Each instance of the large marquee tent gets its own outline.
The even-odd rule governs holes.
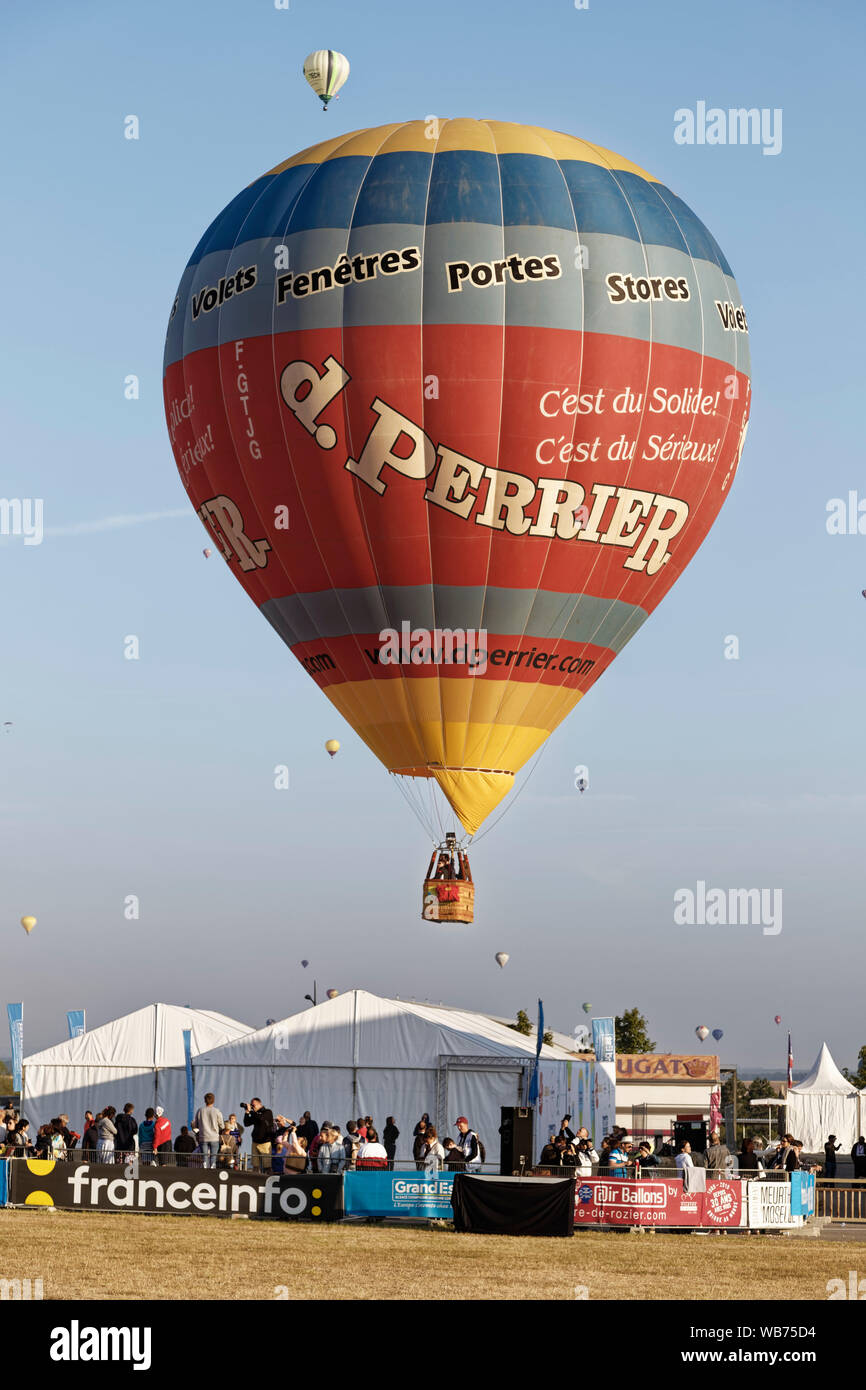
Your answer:
[[[172,1120],[175,1134],[187,1119],[187,1089],[183,1032],[190,1029],[192,1055],[228,1043],[251,1031],[248,1026],[218,1013],[166,1004],[155,1003],[24,1059],[21,1112],[30,1122],[31,1132],[61,1113],[69,1114],[71,1126],[80,1131],[85,1109],[97,1111],[112,1103],[118,1110],[130,1100],[140,1121],[147,1107],[161,1105]]]
[[[860,1093],[839,1071],[825,1042],[809,1075],[794,1086],[788,1086],[786,1121],[788,1131],[803,1142],[806,1153],[820,1153],[829,1135],[834,1134],[844,1151],[849,1151],[861,1132]]]
[[[488,1163],[498,1162],[501,1107],[526,1104],[536,1048],[535,1041],[486,1016],[433,1005],[382,998],[356,989],[198,1056],[194,1065],[196,1094],[212,1090],[222,1111],[239,1111],[240,1103],[258,1097],[276,1113],[297,1121],[306,1109],[319,1125],[326,1119],[344,1126],[349,1119],[370,1114],[380,1129],[392,1114],[400,1131],[396,1158],[411,1160],[414,1125],[424,1111],[429,1113],[441,1136],[455,1133],[456,1117],[466,1115],[486,1146]],[[536,1127],[536,1151],[567,1110],[592,1129],[593,1061],[581,1061],[562,1048],[542,1046],[539,1066],[540,1094]]]

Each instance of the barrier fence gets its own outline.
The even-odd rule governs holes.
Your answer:
[[[817,1183],[816,1206],[816,1215],[845,1223],[866,1223],[866,1180],[838,1179],[819,1178]]]

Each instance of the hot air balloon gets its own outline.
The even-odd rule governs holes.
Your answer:
[[[309,965],[309,961],[305,959],[305,960],[300,961],[303,968],[307,968]]]
[[[511,956],[507,953],[499,952],[495,956],[495,960],[502,969],[508,962]]]
[[[512,788],[516,775],[611,663],[673,585],[706,537],[729,491],[745,439],[750,400],[747,322],[728,262],[707,230],[679,198],[630,160],[568,135],[503,122],[454,119],[395,123],[332,140],[296,154],[242,190],[205,232],[183,274],[167,332],[163,388],[176,462],[191,500],[245,590],[329,700],[401,785],[438,843],[442,821],[419,793],[434,788],[471,837]],[[592,273],[586,264],[577,229],[591,237]]]
[[[782,1021],[782,1016],[778,1014],[774,1016],[774,1022],[778,1025],[780,1025]]]
[[[705,1026],[701,1025],[696,1028],[695,1032],[700,1041],[703,1042],[709,1034],[709,1029]]]
[[[712,1030],[712,1036],[716,1041],[720,1041],[724,1035],[723,1030],[718,1028],[717,1028]]]
[[[323,108],[327,110],[328,102],[336,97],[349,75],[350,67],[347,57],[334,50],[318,50],[308,55],[304,62],[303,73],[306,80],[323,104]]]
[[[324,746],[332,759],[339,750],[341,746],[339,740],[327,740]]]
[[[5,721],[3,725],[3,730],[5,734],[10,734],[13,726],[13,721]]]
[[[583,1013],[590,1014],[592,1010],[592,1005],[585,1001],[582,1005]]]
[[[202,553],[205,558],[209,558],[213,551],[209,548],[204,548]]]
[[[37,918],[34,916],[23,916],[20,921],[23,928],[28,935],[31,933],[37,923]]]
[[[326,994],[328,999],[333,999],[337,997],[340,992],[336,989],[327,989]]]

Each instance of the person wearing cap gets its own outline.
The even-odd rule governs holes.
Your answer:
[[[659,1166],[658,1159],[652,1151],[649,1141],[645,1140],[639,1143],[638,1147],[638,1151],[634,1161],[636,1165],[640,1170]]]
[[[478,1138],[477,1134],[470,1129],[469,1122],[466,1116],[459,1116],[455,1122],[459,1136],[456,1142],[457,1146],[463,1152],[467,1166],[480,1166],[481,1160]]]
[[[172,1143],[171,1124],[162,1107],[156,1107],[156,1114],[154,1130],[154,1151],[157,1156],[157,1161],[161,1166],[170,1163],[172,1155]]]

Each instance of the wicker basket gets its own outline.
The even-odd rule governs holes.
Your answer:
[[[473,923],[474,919],[474,885],[471,881],[451,879],[426,879],[423,888],[422,917],[424,921]]]

